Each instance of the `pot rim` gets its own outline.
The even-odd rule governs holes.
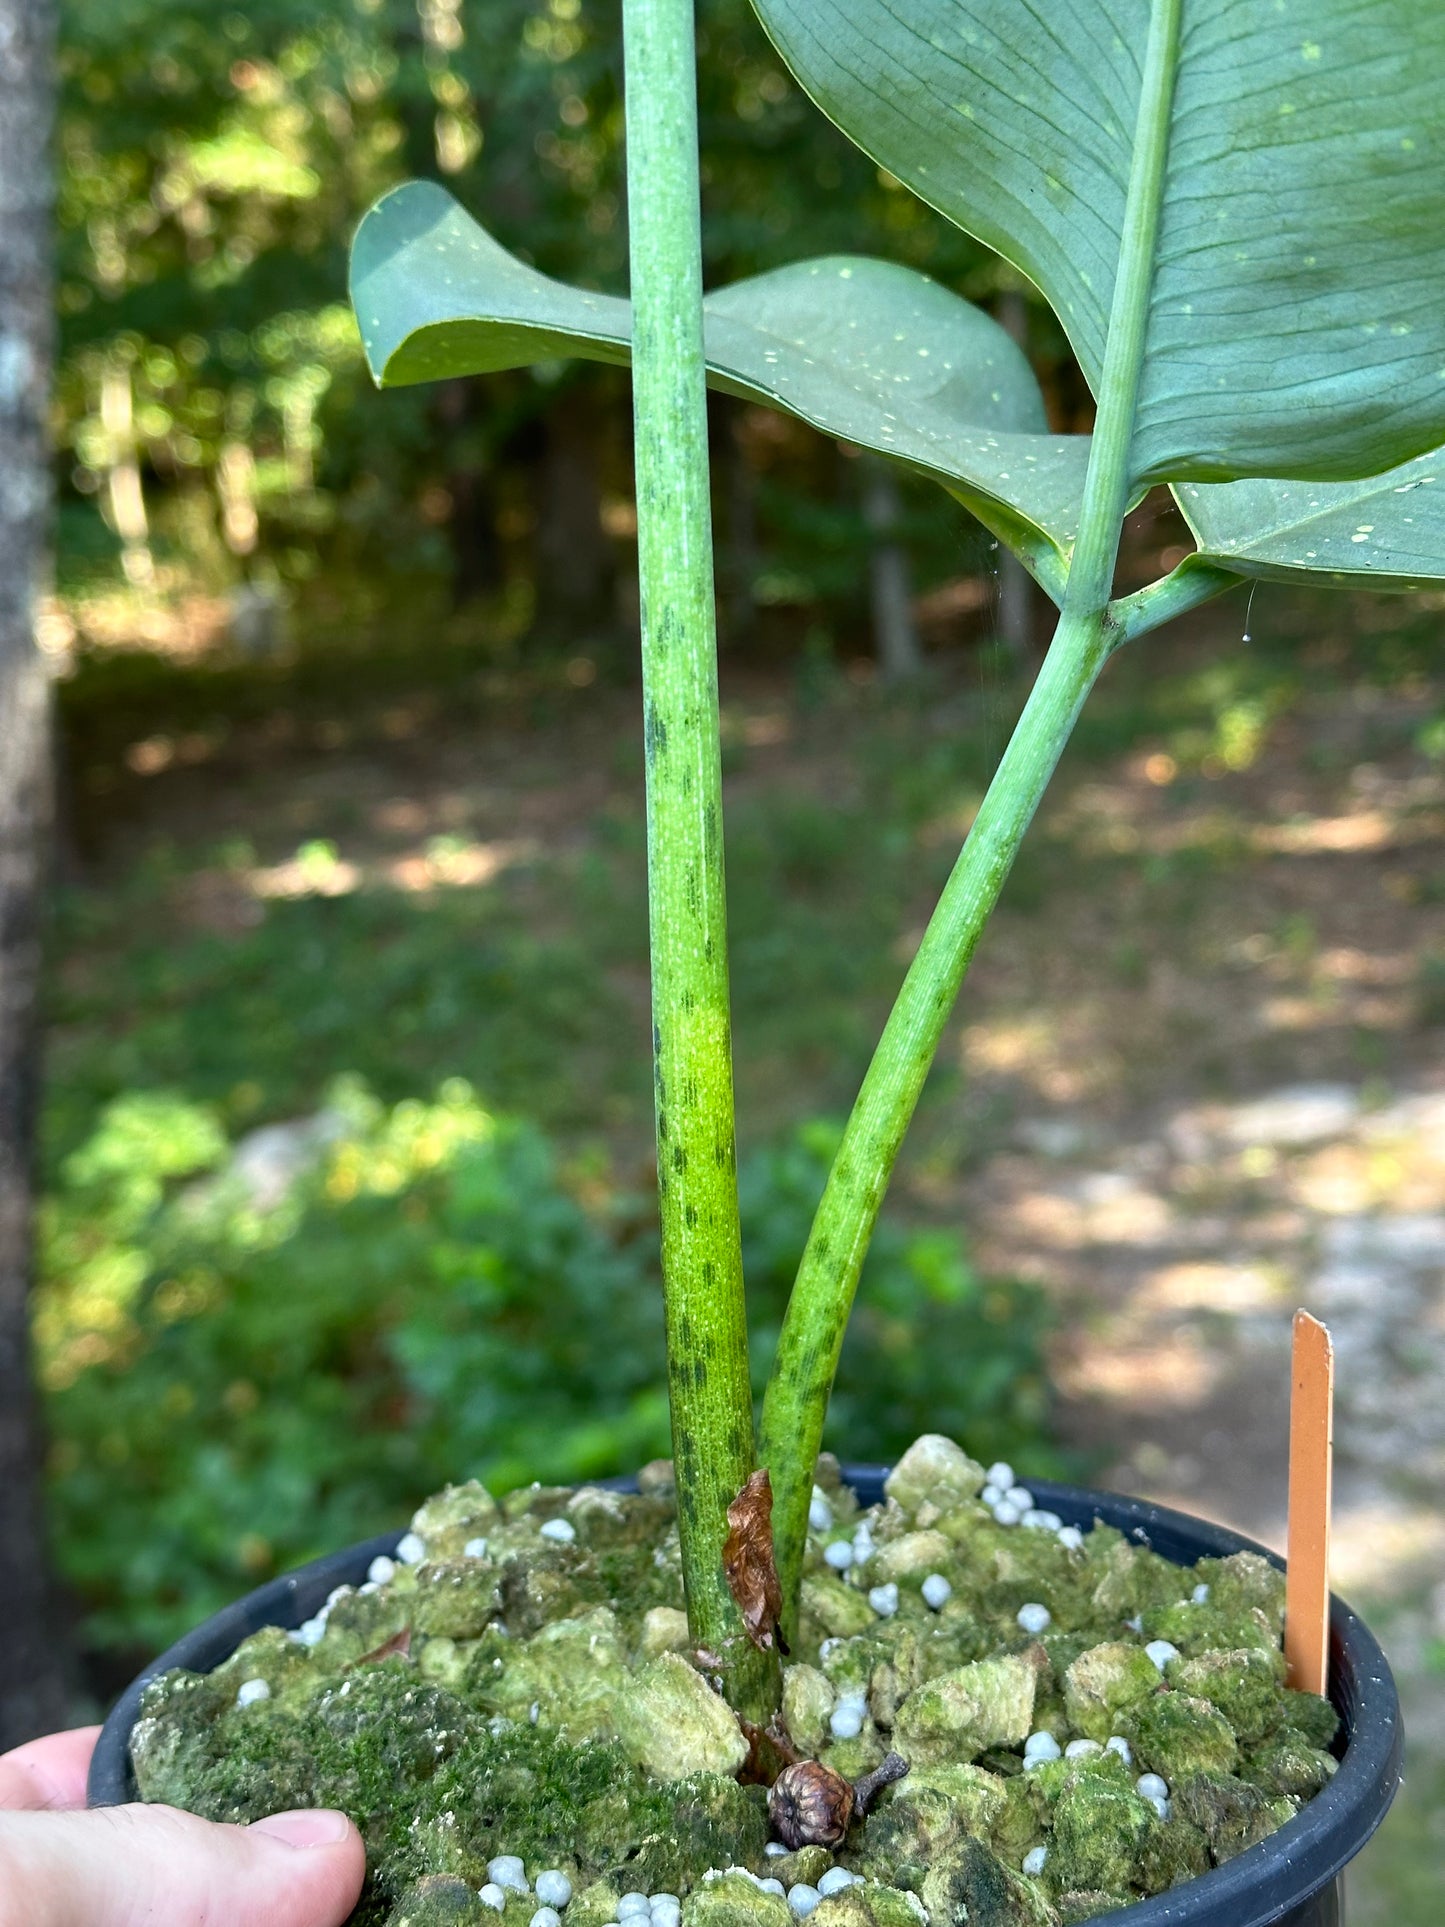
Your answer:
[[[1286,1826],[1232,1860],[1159,1895],[1093,1918],[1087,1927],[1270,1927],[1319,1893],[1358,1855],[1385,1817],[1401,1779],[1404,1734],[1396,1688],[1382,1649],[1361,1619],[1338,1596],[1332,1596],[1330,1628],[1331,1698],[1344,1723],[1344,1747],[1337,1774]],[[250,1633],[270,1624],[292,1629],[316,1611],[336,1584],[360,1582],[373,1558],[393,1553],[405,1530],[397,1529],[307,1564],[253,1591],[198,1626],[149,1664],[120,1696],[99,1736],[90,1767],[87,1803],[93,1807],[120,1805],[136,1798],[128,1747],[145,1688],[156,1677],[177,1667],[205,1673],[223,1662]],[[1280,1569],[1285,1562],[1272,1550],[1228,1528],[1141,1499],[1032,1478],[1029,1488],[1067,1523],[1088,1527],[1098,1518],[1178,1563],[1250,1550]],[[865,1505],[881,1501],[886,1465],[844,1463],[841,1475]],[[591,1482],[635,1491],[632,1478]]]

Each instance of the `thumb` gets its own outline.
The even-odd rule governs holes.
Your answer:
[[[213,1824],[169,1807],[138,1805],[84,1812],[0,1814],[0,1889],[14,1906],[13,1915],[0,1905],[0,1924],[23,1921],[26,1927],[340,1927],[354,1907],[364,1879],[364,1850],[359,1835],[343,1814],[324,1810],[283,1813],[244,1827]]]

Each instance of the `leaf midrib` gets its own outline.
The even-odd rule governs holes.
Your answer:
[[[1120,535],[1133,475],[1131,459],[1145,359],[1179,62],[1183,0],[1151,0],[1149,31],[1093,441],[1068,592],[1068,605],[1089,613],[1103,608],[1109,600]]]

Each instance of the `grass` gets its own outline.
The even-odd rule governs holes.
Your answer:
[[[332,646],[284,671],[102,660],[64,690],[76,832],[93,860],[62,896],[53,948],[46,1140],[54,1157],[80,1141],[101,1103],[134,1087],[166,1087],[218,1105],[233,1129],[306,1110],[332,1076],[354,1071],[390,1101],[462,1074],[490,1101],[570,1137],[642,1144],[646,1127],[643,831],[633,692],[601,685],[580,693],[551,665],[507,681],[448,655],[443,684],[398,686],[394,664],[367,675]],[[806,701],[747,671],[727,684],[729,883],[743,1131],[755,1136],[848,1102],[907,953],[982,793],[1022,691],[977,670],[886,701],[831,669],[821,694],[808,664]],[[1171,948],[1208,943],[1211,910],[1248,890],[1260,771],[1290,740],[1301,703],[1333,688],[1339,708],[1378,698],[1345,742],[1312,731],[1313,782],[1334,787],[1362,755],[1395,754],[1431,727],[1427,617],[1316,642],[1313,605],[1264,590],[1255,600],[1253,648],[1229,647],[1229,605],[1177,645],[1125,653],[1109,669],[1007,890],[1002,920],[1026,946],[1095,903],[1114,906],[1105,970],[1136,985]],[[1271,950],[1304,978],[1318,944],[1313,903],[1278,915]],[[1107,817],[1086,803],[1091,779],[1141,756],[1149,779]],[[1436,1009],[1435,959],[1427,950],[1419,970],[1422,1003]],[[1408,886],[1428,902],[1440,879],[1415,864]],[[397,796],[412,807],[408,828],[386,827]],[[1178,830],[1150,837],[1165,805]],[[477,847],[505,857],[467,869]]]

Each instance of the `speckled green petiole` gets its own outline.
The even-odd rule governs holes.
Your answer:
[[[751,1648],[726,1584],[721,1559],[727,1508],[754,1467],[754,1440],[737,1196],[721,806],[721,773],[703,339],[694,27],[691,0],[624,0],[624,24],[639,559],[641,589],[656,1130],[672,1430],[683,1564],[692,1637],[719,1657],[734,1704],[766,1703],[776,1689],[776,1659]]]

